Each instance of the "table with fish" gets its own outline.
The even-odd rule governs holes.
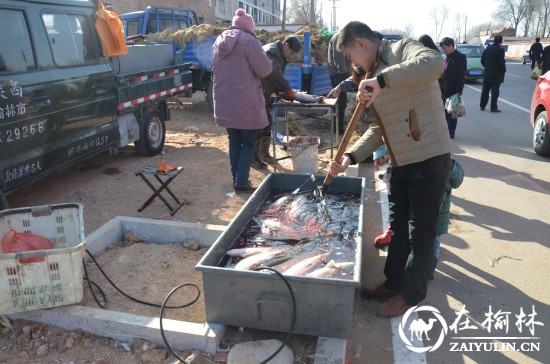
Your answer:
[[[330,126],[329,130],[330,136],[330,155],[333,159],[333,149],[338,146],[339,137],[338,132],[339,128],[338,125],[337,110],[336,106],[337,98],[327,98],[322,96],[318,96],[303,94],[297,94],[293,102],[275,98],[273,103],[272,148],[273,157],[277,159],[277,151],[276,144],[282,144],[287,146],[289,142],[289,130],[287,121],[289,120],[289,113],[298,114],[303,116],[300,118],[293,118],[294,121],[313,119],[329,122]],[[279,109],[283,110],[283,121],[285,122],[286,128],[285,136],[286,142],[278,139],[280,135],[278,131],[279,121]],[[276,172],[276,165],[274,165],[274,172]]]

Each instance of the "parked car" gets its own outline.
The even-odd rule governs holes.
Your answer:
[[[467,61],[466,80],[470,80],[483,79],[484,73],[484,68],[481,62],[481,57],[485,48],[481,45],[471,44],[456,44],[456,48],[467,57]]]
[[[539,76],[532,98],[531,105],[531,110],[530,121],[533,128],[533,148],[538,155],[545,156],[550,156],[550,131],[548,119],[548,113],[550,109],[550,80],[546,77],[550,77],[549,73]]]
[[[522,59],[522,64],[524,65],[528,63],[530,64],[531,62],[530,55],[529,57],[529,52],[527,51],[523,54]]]

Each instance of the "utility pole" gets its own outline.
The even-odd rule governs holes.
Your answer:
[[[286,8],[287,0],[283,0],[282,18],[282,28],[280,28],[284,31],[285,30],[286,16]]]
[[[331,29],[333,32],[336,31],[337,26],[336,25],[336,9],[335,2],[338,0],[332,0],[333,4],[332,20],[332,24]]]
[[[315,0],[310,0],[310,24],[316,24],[315,7]]]
[[[464,32],[464,43],[467,43],[467,31],[466,33],[467,29],[467,15],[465,15],[465,19]]]

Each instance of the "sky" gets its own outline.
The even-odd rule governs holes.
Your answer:
[[[456,15],[459,14],[463,17],[467,15],[467,29],[480,24],[491,22],[492,14],[497,8],[499,0],[468,0],[452,1],[430,0],[395,0],[391,1],[379,0],[375,1],[369,0],[338,0],[334,2],[330,0],[321,0],[324,19],[330,30],[332,15],[333,3],[336,7],[336,23],[340,29],[349,21],[356,20],[364,22],[374,30],[379,30],[391,28],[404,29],[407,24],[413,24],[413,34],[417,37],[423,34],[429,34],[437,43],[435,31],[435,23],[430,14],[435,6],[439,13],[445,5],[450,10],[440,38],[449,36],[456,23]]]

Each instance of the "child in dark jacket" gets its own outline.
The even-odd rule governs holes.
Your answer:
[[[452,165],[448,182],[442,197],[442,201],[436,228],[436,235],[434,243],[434,255],[432,265],[429,272],[429,278],[433,280],[435,269],[439,260],[440,246],[440,241],[441,235],[448,233],[448,229],[450,216],[450,209],[452,190],[457,188],[462,184],[464,176],[464,171],[461,166],[456,160],[452,159]]]

